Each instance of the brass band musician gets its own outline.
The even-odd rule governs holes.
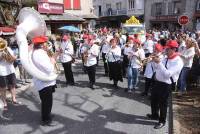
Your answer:
[[[15,69],[13,63],[16,59],[13,52],[9,46],[8,47],[7,41],[2,38],[0,38],[0,92],[1,98],[3,102],[4,106],[4,110],[8,110],[8,108],[6,98],[6,89],[9,89],[11,93],[12,97],[12,102],[15,104],[19,103],[18,102],[16,99],[16,90],[15,92],[16,80]]]
[[[173,83],[177,82],[179,75],[183,66],[183,62],[178,53],[176,52],[178,47],[178,43],[174,40],[171,40],[167,42],[166,53],[167,57],[162,60],[158,57],[154,57],[153,60],[155,63],[155,70],[154,85],[151,91],[151,114],[147,114],[147,118],[148,117],[153,120],[158,120],[158,124],[157,122],[154,127],[155,129],[159,129],[165,126],[166,120],[167,110],[168,102],[168,98],[170,94],[171,90],[171,87]]]

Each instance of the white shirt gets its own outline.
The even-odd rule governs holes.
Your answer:
[[[145,54],[143,49],[141,48],[139,49],[137,49],[139,50],[135,52],[132,50],[130,54],[129,52],[129,58],[131,55],[130,61],[131,59],[131,67],[134,68],[141,68],[141,61],[145,59]]]
[[[144,77],[148,78],[152,78],[153,74],[155,71],[155,65],[156,63],[151,61],[147,63],[146,66],[144,74]],[[161,53],[159,57],[162,61],[164,57]],[[159,55],[159,54],[158,53],[158,55]]]
[[[183,62],[180,57],[181,56],[178,56],[172,59],[168,59],[167,65],[167,69],[165,66],[167,60],[166,58],[162,60],[163,61],[158,64],[155,64],[155,68],[156,74],[155,76],[157,81],[163,82],[167,84],[171,84],[172,83],[170,79],[171,76],[174,82],[177,82],[178,78],[183,66]]]
[[[145,52],[145,54],[149,53],[153,53],[154,43],[152,40],[147,40],[144,44],[143,48]]]
[[[110,62],[115,62],[120,60],[121,56],[121,48],[119,46],[115,46],[117,47],[111,49],[110,47],[110,49],[106,56],[106,57],[109,63]]]
[[[152,62],[148,62],[145,69],[144,76],[144,77],[148,78],[152,78],[153,74],[155,71],[155,66],[154,68],[155,65],[154,64],[156,63]]]
[[[5,76],[9,75],[13,73],[15,73],[15,69],[13,65],[13,63],[6,62],[5,60],[0,60],[0,76]],[[8,47],[7,48],[8,52],[13,56],[14,56],[14,54],[12,50]]]
[[[110,49],[110,45],[108,43],[104,43],[106,44],[103,44],[102,48],[101,52],[102,50],[102,53],[108,53]]]
[[[182,56],[181,57],[184,63],[184,67],[188,67],[191,68],[193,63],[193,59],[195,54],[195,49],[196,48],[192,47],[188,49],[184,49],[181,54]]]
[[[37,49],[39,50],[34,50],[32,57],[33,61],[33,62],[36,66],[39,69],[43,72],[48,73],[46,74],[51,74],[55,73],[54,70],[54,66],[51,62],[50,59],[47,54],[46,51],[45,51],[41,49]],[[34,77],[33,79],[34,87],[39,91],[46,87],[55,85],[56,84],[56,80],[50,81],[42,81]]]
[[[178,52],[182,53],[185,49],[186,48],[185,41],[181,41],[183,42],[179,45],[178,50]]]
[[[71,42],[72,41],[68,41],[66,42],[62,42],[61,44],[61,48],[63,52],[60,56],[60,59],[62,63],[64,63],[68,62],[72,60],[73,50],[73,46]]]
[[[92,66],[96,64],[97,64],[97,58],[95,57],[98,57],[99,53],[99,46],[95,44],[93,44],[91,48],[88,50],[88,54],[87,61],[85,65],[85,66],[89,66],[87,67]]]
[[[124,47],[124,55],[128,55],[130,51],[131,52],[132,51],[132,47],[128,46],[129,47]]]

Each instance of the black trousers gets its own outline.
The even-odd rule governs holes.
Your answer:
[[[147,95],[149,91],[152,87],[153,85],[153,79],[151,78],[145,78],[145,91],[144,91]]]
[[[106,54],[107,53],[102,53],[103,62],[104,64],[105,74],[108,74],[108,63],[106,61],[106,56],[105,58]]]
[[[66,81],[66,83],[74,83],[74,79],[72,70],[72,66],[71,63],[72,65],[71,60],[70,62],[62,63],[64,70]]]
[[[39,91],[39,94],[41,102],[41,113],[42,121],[51,121],[51,113],[53,102],[53,92],[55,92],[55,86],[50,86],[46,87],[43,89]]]
[[[170,94],[171,90],[171,86],[170,84],[162,83],[164,82],[155,81],[154,85],[151,91],[151,104],[152,116],[157,117],[159,117],[159,122],[165,123],[166,121],[167,110],[168,102],[168,98]],[[160,110],[160,115],[159,113]]]
[[[88,75],[90,83],[93,84],[95,83],[95,77],[96,69],[96,65],[94,65],[92,66],[87,67],[86,65],[86,68]]]

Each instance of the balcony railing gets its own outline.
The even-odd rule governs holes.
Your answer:
[[[126,9],[118,10],[114,10],[110,9],[112,10],[108,10],[104,12],[102,12],[102,15],[101,13],[100,17],[109,16],[114,16],[127,15],[127,10]]]

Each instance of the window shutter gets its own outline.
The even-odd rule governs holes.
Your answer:
[[[161,15],[166,15],[166,3],[162,3],[162,11]]]
[[[172,15],[173,13],[173,4],[174,3],[170,2],[168,4],[168,15]]]
[[[73,9],[77,9],[75,10],[81,9],[80,4],[80,0],[73,0]]]
[[[64,0],[64,9],[71,9],[71,0]]]
[[[155,16],[155,10],[156,12],[155,8],[155,4],[154,2],[151,6],[151,16]]]

